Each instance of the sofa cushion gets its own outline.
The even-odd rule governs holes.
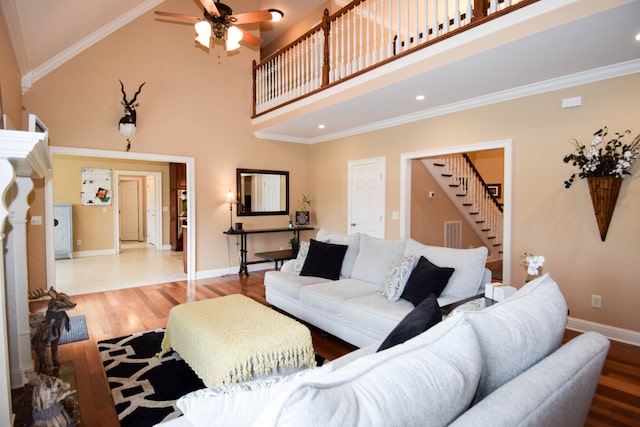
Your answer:
[[[288,387],[293,387],[296,381],[300,381],[306,378],[316,378],[329,372],[333,369],[331,365],[315,369],[308,369],[286,376],[272,376],[257,380],[211,388],[206,388],[194,391],[179,398],[176,404],[190,423],[196,427],[207,427],[212,425],[212,420],[215,420],[215,426],[251,426],[263,409],[269,405],[272,399]]]
[[[350,277],[379,285],[383,283],[387,270],[396,257],[403,254],[406,244],[406,240],[388,240],[376,238],[363,234],[360,240],[360,248]]]
[[[610,343],[605,337],[595,332],[588,332],[574,338],[541,361],[495,391],[467,411],[452,423],[450,427],[473,427],[482,426],[509,427],[513,426],[526,427],[548,426],[579,427],[584,426],[606,357]]]
[[[442,267],[451,267],[455,269],[447,285],[440,296],[444,297],[453,297],[464,298],[476,295],[482,284],[488,251],[486,247],[481,247],[470,249],[458,249],[424,245],[414,240],[410,239],[407,243],[404,253],[406,255],[423,256],[435,264]]]
[[[335,426],[339,425],[358,426],[414,426],[419,425],[446,426],[468,407],[472,399],[480,376],[481,358],[478,344],[472,329],[464,318],[449,318],[413,339],[384,351],[365,356],[343,367],[314,380],[303,380],[277,398],[263,413],[254,426]]]
[[[394,302],[398,300],[403,291],[415,265],[415,257],[409,256],[398,255],[389,267],[386,273],[383,283],[379,289],[378,292],[386,297],[390,302]]]
[[[436,298],[442,293],[455,269],[447,267],[440,267],[432,263],[422,255],[416,266],[413,270],[403,291],[401,298],[410,302],[415,306],[419,305],[422,301],[430,295],[435,294]]]
[[[338,281],[332,281],[306,286],[300,290],[299,297],[299,302],[305,306],[315,308],[327,313],[327,315],[339,316],[342,312],[342,306],[344,302],[352,298],[367,295],[376,294],[377,287],[373,284],[353,279],[342,279]]]
[[[311,276],[301,276],[296,273],[292,273],[281,271],[269,271],[265,273],[264,283],[266,292],[272,291],[286,295],[295,299],[299,298],[300,289],[306,286],[330,281],[329,279]]]
[[[310,276],[321,277],[333,280],[339,279],[342,263],[347,249],[347,245],[341,245],[319,241],[311,239],[308,253],[301,271],[299,275],[306,276]]]
[[[474,401],[477,402],[539,361],[558,348],[563,338],[567,319],[567,306],[565,300],[556,283],[548,273],[528,283],[508,299],[477,312],[466,312],[462,314],[469,320],[478,337],[482,351],[483,368],[481,381]]]
[[[292,265],[288,271],[299,274],[301,272],[308,254],[310,243],[306,241],[300,242],[298,253],[296,257],[293,261],[294,261]]]
[[[392,331],[385,339],[380,346],[377,351],[381,351],[402,343],[414,337],[430,328],[442,320],[442,314],[435,295],[431,294],[410,312]]]
[[[317,240],[346,245],[348,246],[343,262],[340,275],[347,278],[351,276],[354,264],[359,250],[359,246],[361,235],[360,233],[355,233],[347,235],[331,232],[321,227],[316,236]]]
[[[355,296],[344,301],[341,307],[341,312],[342,320],[345,326],[352,329],[356,329],[363,334],[373,338],[369,341],[380,343],[414,307],[411,303],[402,299],[396,302],[390,302],[384,297],[375,292],[370,294],[359,296]]]

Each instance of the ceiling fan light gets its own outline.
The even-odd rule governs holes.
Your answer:
[[[280,22],[282,19],[284,15],[283,12],[277,9],[268,9],[268,10],[271,14],[272,19],[270,20],[273,22]]]
[[[208,21],[200,21],[195,24],[195,28],[196,32],[199,36],[207,37],[211,37],[211,26]]]
[[[207,48],[210,48],[210,40],[211,40],[210,36],[208,36],[198,35],[194,40]]]
[[[240,48],[241,47],[238,41],[231,40],[227,39],[226,42],[226,50],[228,51],[232,51]]]
[[[230,26],[227,31],[227,40],[230,41],[234,42],[236,45],[243,38],[243,34],[241,30],[234,26]]]

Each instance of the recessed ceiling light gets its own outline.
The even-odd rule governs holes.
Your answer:
[[[277,9],[268,9],[269,13],[270,12],[272,17],[271,21],[274,22],[280,22],[282,19],[284,15],[283,12]]]
[[[323,124],[319,124],[318,127],[320,129],[324,129],[325,127],[325,125]]]
[[[640,41],[640,33],[638,33],[637,35],[636,33],[635,40]]]
[[[421,101],[425,99],[425,96],[423,95],[417,95],[415,99],[419,101]]]

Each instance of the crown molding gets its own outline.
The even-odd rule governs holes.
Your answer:
[[[64,50],[52,58],[41,65],[23,75],[22,80],[22,90],[23,94],[27,92],[35,82],[42,78],[66,62],[135,19],[163,2],[163,0],[146,0],[88,36]]]
[[[638,73],[640,72],[640,59],[629,61],[534,83],[473,98],[467,99],[406,115],[379,121],[312,138],[298,137],[290,135],[271,133],[267,131],[255,131],[253,135],[259,138],[307,144],[318,143],[356,135],[410,123],[462,111],[558,90],[596,82]],[[294,108],[295,103],[289,105]]]

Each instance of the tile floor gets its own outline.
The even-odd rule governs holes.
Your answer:
[[[172,251],[159,251],[152,247],[124,247],[118,255],[95,256],[56,260],[55,265],[57,290],[72,295],[119,289],[173,281],[186,280],[187,276],[183,269],[183,253]]]

